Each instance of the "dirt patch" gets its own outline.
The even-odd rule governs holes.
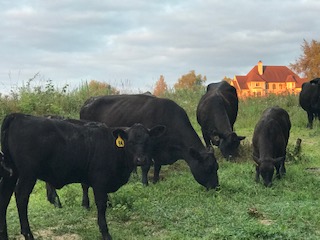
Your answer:
[[[252,207],[248,209],[247,212],[251,217],[258,218],[264,218],[264,217],[263,213],[257,210],[257,208],[253,207]]]
[[[263,219],[258,221],[260,222],[260,223],[264,225],[268,226],[272,224],[273,224],[273,220]]]
[[[320,174],[320,167],[309,167],[311,168],[306,168],[307,171]]]
[[[36,238],[40,238],[54,240],[81,240],[82,238],[76,234],[66,234],[58,236],[56,236],[52,230],[48,229],[46,230],[44,230],[36,231],[34,234]],[[23,237],[21,238],[18,239],[21,240],[25,238]]]
[[[261,212],[255,207],[252,207],[247,210],[248,215],[252,217],[257,219],[259,222],[260,223],[264,225],[268,226],[272,224],[273,224],[274,221],[269,219],[266,219],[265,215]]]

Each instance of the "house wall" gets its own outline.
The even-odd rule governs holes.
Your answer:
[[[294,82],[290,82],[288,83],[284,82],[276,83],[268,83],[259,81],[259,82],[252,81],[247,84],[249,89],[243,90],[237,89],[238,96],[239,98],[243,98],[259,96],[265,96],[269,94],[282,94],[286,93],[295,94],[299,94],[301,90],[300,88],[296,88]],[[235,83],[232,84],[235,85]]]

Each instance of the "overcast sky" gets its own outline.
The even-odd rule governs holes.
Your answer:
[[[120,89],[131,89],[135,92],[148,90],[152,91],[159,76],[163,75],[170,88],[176,83],[178,78],[192,70],[207,77],[207,83],[220,81],[224,76],[245,75],[260,59],[266,65],[288,65],[295,62],[302,53],[301,46],[305,38],[308,42],[313,39],[319,41],[320,31],[320,0],[314,0],[186,0],[127,0],[123,1],[81,0],[0,0],[0,93],[24,84],[39,71],[38,79],[40,83],[50,79],[58,88],[69,84],[71,88],[78,87],[86,81],[93,79],[106,82]]]

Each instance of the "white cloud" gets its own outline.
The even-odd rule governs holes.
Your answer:
[[[138,0],[134,1],[85,1],[65,0],[57,1],[23,0],[11,1],[5,0],[0,2],[0,29],[1,33],[0,44],[0,85],[10,89],[10,84],[17,84],[28,79],[38,72],[58,84],[69,82],[73,87],[85,80],[94,79],[111,83],[122,82],[130,82],[131,88],[149,90],[162,74],[169,85],[173,85],[180,76],[192,70],[207,77],[209,82],[221,80],[225,76],[232,77],[239,74],[245,74],[260,60],[269,65],[288,65],[299,57],[303,40],[319,39],[318,33],[320,4],[317,0],[269,1],[217,1],[207,1],[203,0],[193,1],[159,1]],[[11,79],[7,76],[11,73]]]

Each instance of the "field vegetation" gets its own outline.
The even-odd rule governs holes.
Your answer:
[[[316,121],[312,130],[306,129],[307,119],[306,113],[299,106],[297,96],[290,95],[286,96],[271,96],[264,98],[254,98],[240,101],[238,118],[235,127],[237,134],[246,136],[240,147],[241,156],[235,161],[230,162],[223,159],[218,149],[214,148],[220,167],[218,172],[221,186],[219,191],[207,191],[194,180],[189,169],[184,161],[179,161],[172,165],[162,167],[161,180],[158,184],[151,184],[147,187],[142,186],[140,179],[141,171],[131,177],[129,183],[110,195],[112,206],[107,209],[107,219],[110,232],[114,239],[146,240],[197,239],[286,239],[290,240],[311,239],[320,239],[320,123]],[[90,211],[81,208],[81,188],[79,184],[69,185],[58,191],[63,205],[62,209],[54,208],[46,199],[44,182],[38,181],[29,201],[29,221],[36,239],[100,239],[92,190]],[[254,127],[264,109],[275,105],[281,106],[289,112],[292,126],[287,153],[287,174],[282,180],[276,180],[270,189],[254,181],[255,169],[252,158],[251,141]],[[91,96],[115,93],[110,87],[98,91],[86,84],[73,91],[68,91],[67,87],[57,90],[49,80],[44,87],[32,86],[32,79],[25,86],[14,91],[8,96],[0,96],[0,118],[11,112],[22,112],[37,115],[54,114],[69,117],[78,118],[79,110],[84,101]],[[169,91],[163,96],[174,100],[186,110],[193,126],[201,137],[201,131],[195,117],[195,111],[198,102],[205,90],[202,86],[196,89]],[[13,196],[8,209],[7,223],[11,239],[21,239],[18,215]],[[302,139],[301,152],[295,151],[295,143],[298,138]]]

